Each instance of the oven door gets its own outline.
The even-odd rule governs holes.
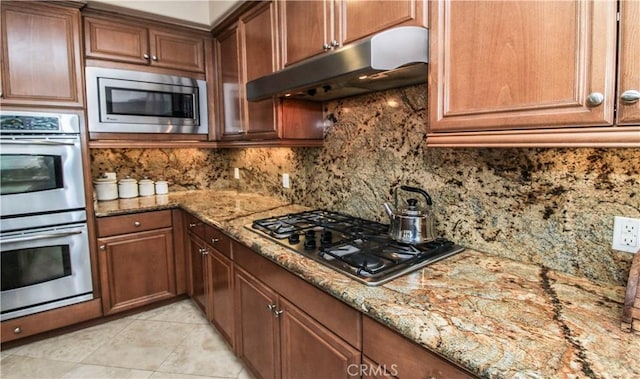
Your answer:
[[[92,299],[92,281],[88,237],[86,223],[61,227],[45,228],[13,233],[5,233],[0,236],[1,276],[1,302],[2,321],[9,319]]]
[[[10,216],[85,208],[85,197],[82,166],[82,157],[79,136],[19,136],[9,137],[3,136],[0,140],[0,212],[3,218]]]

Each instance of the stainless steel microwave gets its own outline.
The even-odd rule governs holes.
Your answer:
[[[127,70],[93,67],[86,67],[87,108],[89,132],[108,133],[153,133],[206,134],[208,129],[206,81],[191,78]]]

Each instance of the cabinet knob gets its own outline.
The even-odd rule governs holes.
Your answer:
[[[220,239],[216,238],[211,238],[211,243],[216,243],[220,241]]]
[[[595,92],[591,92],[587,97],[586,102],[588,106],[593,107],[601,105],[604,99],[604,95],[601,93]]]
[[[14,328],[13,332],[16,334],[20,334],[22,332],[21,327],[17,327],[15,328]]]
[[[158,57],[154,55],[152,57],[153,62],[154,61],[158,61]]]
[[[636,90],[627,90],[622,93],[620,97],[622,103],[628,105],[633,104],[639,101],[640,99],[640,91]]]
[[[148,60],[150,58],[148,54],[143,54],[143,58],[146,60]]]
[[[141,225],[141,223],[139,221],[135,221],[134,223],[134,227],[140,227]]]
[[[338,41],[337,40],[333,40],[332,42],[331,40],[331,47],[339,47],[340,45]]]
[[[326,43],[322,45],[323,49],[324,51],[325,49],[325,51],[330,49],[332,47],[328,44]]]
[[[205,248],[200,248],[199,251],[200,254],[203,255],[207,255],[208,253],[207,249]]]
[[[275,317],[278,318],[283,314],[283,311],[281,310],[275,310],[274,313]]]
[[[191,228],[193,228],[201,224],[202,223],[189,223],[188,227]]]
[[[268,304],[267,306],[267,310],[271,311],[269,312],[274,312],[277,307],[275,304]]]
[[[106,249],[106,245],[101,245],[99,248],[100,250],[105,251]]]

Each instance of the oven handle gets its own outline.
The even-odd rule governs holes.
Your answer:
[[[29,145],[45,145],[52,146],[50,145],[56,146],[65,145],[74,146],[78,141],[68,142],[63,142],[51,140],[6,140],[4,139],[0,141],[0,144],[6,144]]]
[[[42,234],[30,236],[16,238],[4,239],[0,239],[0,244],[11,243],[30,241],[45,239],[50,239],[64,237],[83,233],[83,231],[74,231],[70,232],[62,232],[58,233]]]

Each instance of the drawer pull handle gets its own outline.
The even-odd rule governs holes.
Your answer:
[[[15,328],[14,328],[13,332],[16,334],[20,334],[22,332],[21,327],[17,327]]]
[[[140,227],[141,225],[142,224],[138,221],[135,221],[134,224],[135,227]]]
[[[214,243],[216,243],[220,241],[220,239],[213,237],[215,238],[211,238],[211,242]]]
[[[189,223],[189,228],[193,228],[197,226],[202,225],[202,223]]]

